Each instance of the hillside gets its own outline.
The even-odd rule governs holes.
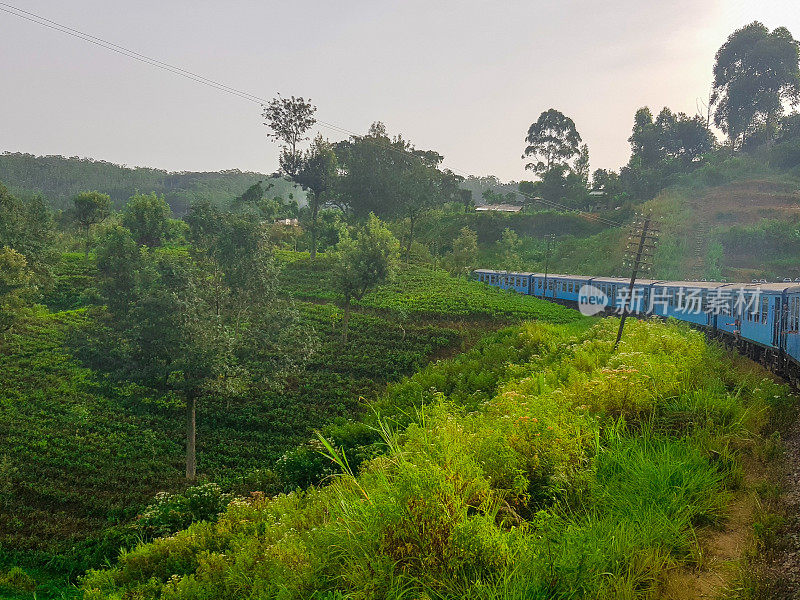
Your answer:
[[[182,475],[183,419],[180,407],[170,398],[87,367],[80,357],[95,351],[91,314],[96,273],[93,260],[78,254],[64,254],[55,268],[56,286],[43,298],[45,304],[29,315],[0,348],[0,502],[0,577],[4,566],[22,565],[45,583],[54,571],[63,581],[116,555],[120,546],[130,545],[147,533],[131,523],[159,491],[179,492],[187,487]],[[346,435],[364,412],[363,402],[381,393],[385,386],[435,360],[470,347],[487,332],[527,318],[566,323],[581,319],[576,312],[531,298],[511,294],[418,266],[402,271],[397,281],[375,290],[363,299],[350,320],[350,344],[342,345],[340,335],[341,312],[326,283],[333,264],[323,253],[312,263],[306,254],[281,251],[278,256],[283,266],[280,284],[284,294],[293,297],[302,322],[313,329],[320,345],[303,373],[298,373],[283,392],[266,394],[253,403],[234,396],[210,396],[198,409],[198,460],[202,481],[216,481],[227,491],[265,490],[275,492],[318,482],[330,470],[306,445],[313,429],[327,426],[331,436]],[[370,446],[374,441],[358,427],[359,438],[348,437],[348,445]],[[40,585],[38,598],[47,597]]]
[[[35,156],[30,154],[3,152],[0,156],[0,180],[15,195],[41,194],[53,207],[61,209],[67,207],[72,196],[83,191],[99,191],[110,195],[115,205],[120,208],[133,194],[155,192],[164,196],[177,216],[183,215],[193,201],[229,202],[260,180],[272,183],[271,194],[288,197],[290,193],[302,204],[305,195],[300,189],[280,178],[273,178],[269,175],[231,170],[216,172],[170,172],[160,169],[119,165],[104,161],[85,158],[56,156]]]
[[[338,473],[324,487],[273,497],[258,494],[232,501],[220,517],[123,553],[115,567],[89,573],[82,583],[88,598],[373,598],[696,598],[738,583],[729,562],[741,560],[749,544],[768,544],[776,526],[762,520],[754,537],[747,533],[756,519],[757,489],[767,490],[762,472],[770,454],[768,436],[791,402],[786,388],[774,382],[761,368],[706,343],[702,335],[683,326],[632,322],[618,353],[612,352],[616,321],[606,320],[589,327],[587,323],[558,326],[534,323],[504,330],[464,355],[430,366],[389,389],[376,406],[375,426],[381,436],[381,454],[355,471],[346,452],[322,438],[318,448]]]
[[[643,204],[638,210],[650,212],[659,220],[661,234],[653,273],[654,277],[664,279],[726,279],[730,281],[747,281],[764,278],[771,281],[800,277],[800,182],[775,176],[756,179],[745,179],[716,186],[709,185],[672,187],[663,191],[654,199]],[[564,232],[559,235],[550,263],[550,272],[605,276],[628,275],[621,265],[629,230],[627,219],[621,218],[622,227],[606,227],[598,233],[576,234]],[[541,238],[523,239],[521,254],[523,270],[543,272],[545,257]],[[502,267],[502,258],[488,253],[485,258],[493,266]],[[588,224],[592,219],[584,217]]]

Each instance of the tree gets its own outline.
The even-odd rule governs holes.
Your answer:
[[[91,226],[103,221],[110,213],[112,203],[109,195],[93,191],[89,192],[82,192],[73,197],[73,206],[72,217],[77,226],[83,230],[85,238],[85,256],[88,257],[89,247],[89,233]]]
[[[453,249],[451,257],[451,271],[457,275],[464,275],[469,273],[474,267],[477,260],[478,252],[478,241],[476,232],[467,227],[463,227],[460,231],[459,236],[454,239],[453,244]]]
[[[516,270],[521,268],[521,258],[520,253],[522,244],[518,234],[513,229],[505,228],[498,243],[502,258],[503,268],[506,270]]]
[[[336,154],[340,158],[342,170],[340,196],[347,209],[357,218],[365,218],[371,213],[385,219],[398,217],[416,220],[420,214],[436,204],[455,196],[457,186],[452,175],[437,169],[444,158],[436,151],[416,149],[399,135],[389,138],[385,125],[376,121],[364,136],[352,136],[349,140],[336,144]]]
[[[194,244],[190,250],[140,247],[126,228],[118,226],[110,230],[97,255],[102,290],[107,306],[105,322],[113,337],[108,366],[124,380],[133,381],[159,391],[166,398],[180,398],[185,408],[186,430],[186,477],[194,480],[197,471],[196,442],[197,404],[209,395],[248,396],[280,386],[285,374],[296,371],[313,348],[308,331],[300,325],[296,310],[277,295],[277,269],[267,247],[261,224],[241,215],[219,212],[205,204],[203,209],[194,209],[190,219]]]
[[[112,314],[121,317],[126,316],[131,304],[135,299],[142,267],[142,254],[140,248],[129,229],[116,224],[108,230],[97,251],[97,263],[99,284],[101,292]]]
[[[128,228],[138,244],[153,248],[163,245],[169,230],[169,222],[171,215],[171,209],[163,197],[152,193],[148,195],[138,193],[131,198],[123,211],[122,225]]]
[[[29,269],[25,257],[15,250],[7,246],[2,246],[0,250],[0,338],[12,328],[19,315],[19,312],[36,290],[33,274]]]
[[[347,344],[349,321],[352,301],[361,299],[370,289],[392,277],[396,267],[399,244],[386,226],[372,213],[364,225],[357,228],[354,237],[344,232],[336,248],[337,265],[334,282],[343,297],[343,305],[342,342]]]
[[[292,178],[299,172],[302,165],[302,153],[299,149],[299,144],[308,139],[305,134],[316,122],[314,115],[316,107],[302,97],[297,97],[284,98],[279,95],[263,107],[263,116],[266,120],[264,124],[271,130],[267,137],[281,144],[281,149],[279,161],[281,171]]]
[[[760,22],[755,21],[732,33],[716,54],[713,72],[714,76],[711,101],[715,105],[714,122],[729,136],[733,150],[738,139],[740,147],[744,146],[747,137],[759,129],[765,130],[767,139],[772,139],[785,102],[795,107],[800,100],[800,46],[784,26],[771,31]]]
[[[643,165],[648,167],[654,165],[663,160],[662,146],[658,130],[649,107],[642,107],[636,111],[634,118],[634,124],[632,133],[628,140],[631,145],[632,151],[632,156],[637,157]]]
[[[592,190],[604,193],[607,209],[613,208],[612,203],[615,199],[623,193],[623,189],[621,183],[619,175],[612,170],[596,169],[592,176]]]
[[[441,182],[437,178],[437,171],[419,161],[413,163],[403,171],[400,179],[402,190],[399,203],[399,211],[401,216],[408,220],[409,224],[408,234],[405,252],[405,263],[408,264],[414,236],[415,225],[419,217],[441,201],[440,190],[437,184]]]
[[[301,167],[295,178],[300,185],[309,190],[308,201],[311,212],[311,245],[310,254],[312,259],[316,257],[317,243],[317,222],[320,209],[328,202],[332,201],[335,192],[338,175],[338,161],[332,145],[321,136],[317,136],[303,158]]]
[[[536,122],[531,125],[525,139],[528,144],[524,151],[522,158],[533,158],[536,162],[527,163],[525,168],[532,170],[540,176],[555,166],[565,166],[570,159],[579,154],[581,138],[576,129],[573,121],[558,110],[551,108],[541,114]]]
[[[262,181],[259,181],[249,187],[240,195],[234,198],[231,204],[231,208],[240,209],[251,206],[258,206],[265,194],[266,190],[273,186],[272,182],[265,188]]]
[[[589,150],[587,144],[582,144],[580,147],[577,159],[576,159],[573,171],[582,183],[584,187],[588,186],[590,169],[589,158]]]
[[[50,269],[55,257],[52,244],[53,238],[53,225],[52,214],[41,197],[21,200],[11,195],[4,186],[0,183],[0,248],[7,246],[25,257],[27,268],[33,273],[35,285],[46,288],[51,280]]]
[[[462,188],[458,190],[457,201],[464,206],[465,213],[468,213],[475,207],[472,190]]]

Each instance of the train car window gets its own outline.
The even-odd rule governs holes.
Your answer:
[[[769,298],[767,297],[761,297],[761,323],[767,323],[768,318],[768,314]]]

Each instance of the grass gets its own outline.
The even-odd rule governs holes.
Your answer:
[[[390,388],[373,407],[382,450],[356,470],[352,455],[327,437],[317,446],[331,466],[329,484],[302,492],[234,501],[216,523],[206,522],[124,553],[113,568],[90,572],[82,583],[87,598],[249,598],[253,596],[291,598],[655,598],[670,567],[698,563],[697,533],[704,526],[724,522],[729,498],[741,485],[741,460],[759,447],[759,437],[772,416],[789,403],[788,392],[757,367],[746,367],[684,325],[649,322],[631,322],[618,353],[613,352],[616,322],[612,318],[593,325],[533,323],[505,330],[461,356],[431,366]]]
[[[182,477],[183,417],[181,409],[148,389],[113,382],[104,374],[87,368],[75,357],[71,339],[90,324],[85,308],[93,303],[94,268],[81,254],[65,254],[54,270],[56,283],[37,308],[0,347],[0,576],[17,565],[35,577],[37,598],[58,597],[77,573],[115,558],[121,546],[132,546],[145,532],[130,524],[160,490],[178,493],[187,486]],[[462,280],[456,281],[437,271],[406,272],[408,280],[427,287],[428,294],[454,298],[454,292],[470,294],[470,313],[448,314],[446,305],[424,316],[397,307],[359,308],[351,316],[349,345],[340,344],[341,309],[325,299],[323,279],[331,265],[323,256],[313,265],[302,254],[282,253],[287,269],[282,284],[286,293],[294,295],[302,321],[315,330],[321,346],[304,373],[289,380],[286,390],[246,401],[222,397],[205,398],[198,407],[198,460],[202,481],[217,480],[226,490],[289,489],[315,482],[331,471],[307,445],[315,429],[327,428],[363,449],[363,459],[373,455],[374,433],[360,420],[366,400],[382,393],[386,386],[438,359],[471,346],[487,332],[524,317],[575,319],[578,313]],[[31,598],[31,592],[22,590],[19,598]]]

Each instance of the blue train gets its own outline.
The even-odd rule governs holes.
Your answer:
[[[637,316],[655,316],[682,320],[701,328],[788,379],[795,385],[800,384],[800,283],[736,283],[684,281],[670,281],[638,279],[631,294],[628,279],[479,269],[472,272],[474,278],[489,285],[579,308],[587,314],[619,314],[624,309]]]

